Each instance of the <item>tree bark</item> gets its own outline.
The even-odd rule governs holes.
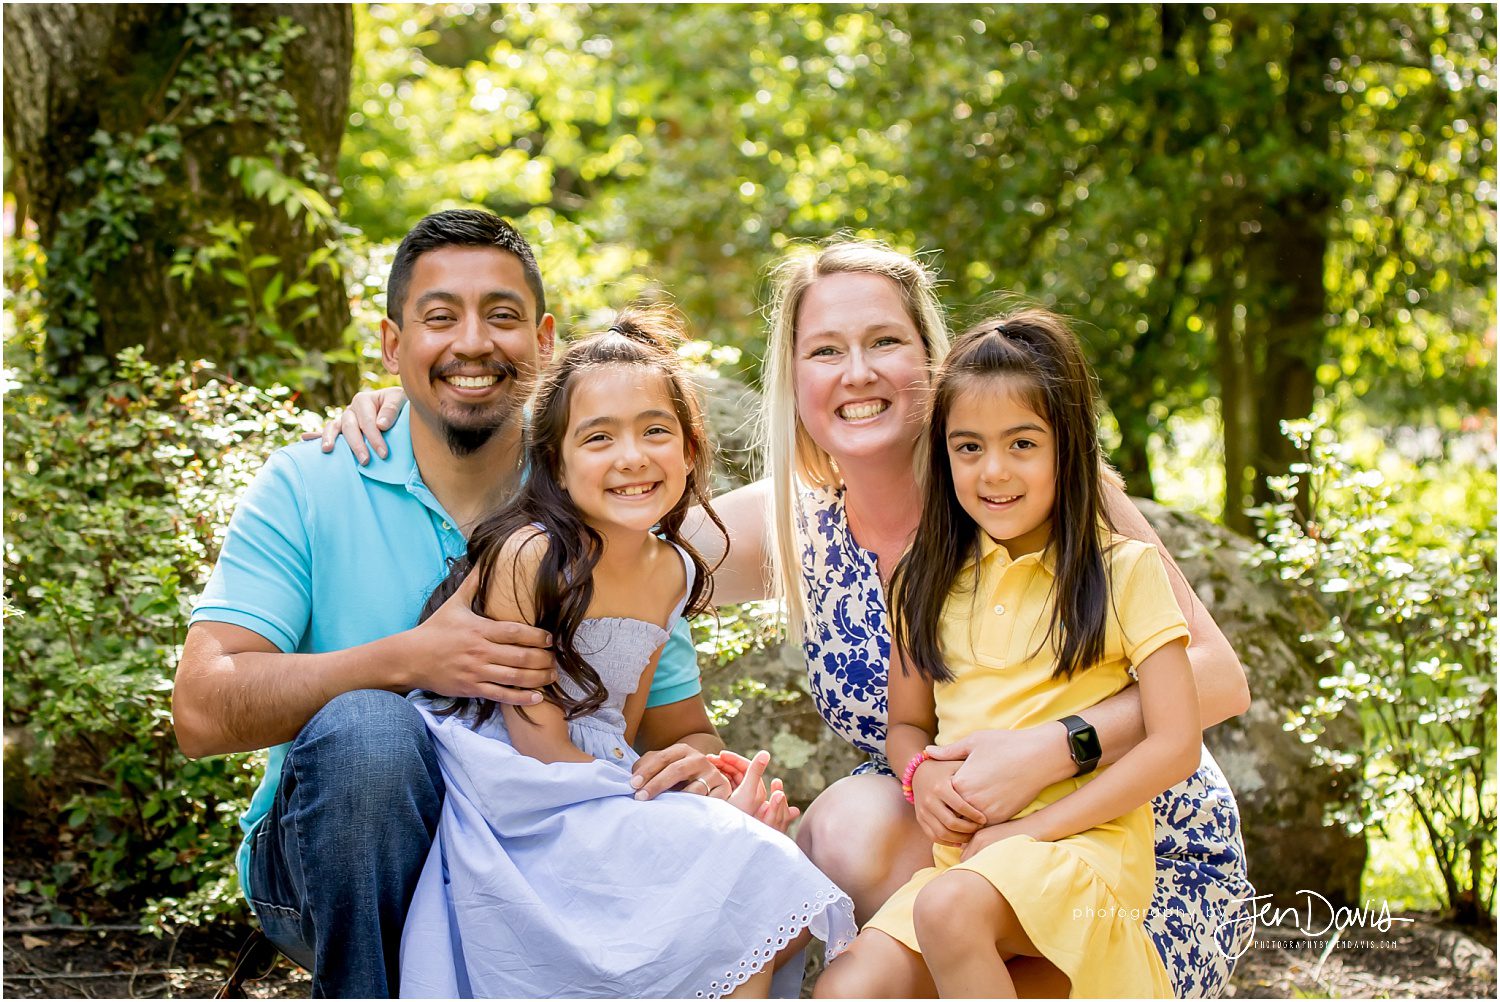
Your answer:
[[[98,318],[83,331],[80,344],[61,349],[58,368],[79,367],[81,355],[113,355],[127,346],[143,345],[147,357],[158,362],[205,356],[238,376],[251,356],[286,356],[289,352],[255,322],[227,322],[246,293],[215,275],[202,276],[189,287],[169,274],[175,252],[213,243],[208,226],[223,221],[251,222],[251,253],[275,256],[278,264],[262,272],[258,290],[279,270],[286,288],[301,275],[310,255],[329,239],[303,215],[293,220],[283,208],[249,194],[229,171],[231,157],[246,156],[270,160],[287,176],[297,176],[295,156],[280,144],[285,138],[250,114],[196,122],[191,113],[207,104],[240,97],[220,91],[174,101],[168,93],[188,57],[205,44],[184,33],[192,18],[187,5],[8,5],[4,7],[5,135],[13,165],[11,182],[44,247],[52,250],[73,211],[86,208],[101,193],[99,182],[74,171],[96,153],[95,133],[132,138],[167,123],[180,130],[181,154],[142,164],[129,159],[108,169],[129,172],[154,167],[163,172],[161,184],[143,184],[134,191],[149,193],[150,206],[129,216],[128,254],[88,275],[87,287],[71,294],[91,298]],[[283,90],[295,107],[296,135],[327,179],[334,178],[347,109],[353,53],[353,17],[347,5],[225,5],[233,26],[269,29],[283,16],[304,30],[275,60],[283,75],[276,82],[231,64],[227,76],[257,98],[275,102]],[[303,349],[324,350],[339,346],[350,318],[346,289],[324,266],[307,275],[318,290],[281,320],[314,303],[318,314],[292,332]],[[331,202],[338,201],[330,180],[321,194]],[[44,282],[43,293],[50,316],[56,306]],[[341,373],[332,390],[342,393],[349,378]]]
[[[1219,253],[1214,257],[1214,285],[1218,299],[1213,308],[1216,362],[1220,386],[1221,415],[1223,430],[1225,485],[1223,520],[1226,527],[1245,535],[1251,535],[1254,527],[1246,509],[1252,499],[1249,483],[1252,459],[1256,454],[1256,401],[1251,384],[1252,367],[1236,315],[1236,302],[1233,293],[1236,270],[1228,261],[1230,244],[1221,241]]]
[[[1259,356],[1254,444],[1252,499],[1257,506],[1274,500],[1265,478],[1286,474],[1298,456],[1279,426],[1283,420],[1304,418],[1312,412],[1317,388],[1317,367],[1324,354],[1327,329],[1326,259],[1329,247],[1330,209],[1338,201],[1336,177],[1321,168],[1331,160],[1340,98],[1324,84],[1331,60],[1345,54],[1336,29],[1338,11],[1302,8],[1294,20],[1285,61],[1286,90],[1278,112],[1294,134],[1287,146],[1302,150],[1307,164],[1296,187],[1284,193],[1271,188],[1259,217],[1260,230],[1246,245],[1247,282],[1260,290],[1261,316],[1246,316],[1247,351]],[[1304,518],[1307,514],[1299,493],[1296,503]]]

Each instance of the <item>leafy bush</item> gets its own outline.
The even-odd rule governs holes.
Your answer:
[[[1355,829],[1383,825],[1410,809],[1428,840],[1450,907],[1458,920],[1473,924],[1494,911],[1496,886],[1495,635],[1496,548],[1492,517],[1478,528],[1443,523],[1442,513],[1421,529],[1399,516],[1383,474],[1353,462],[1319,420],[1283,423],[1285,432],[1307,459],[1272,484],[1279,501],[1256,512],[1268,544],[1260,559],[1284,581],[1318,599],[1329,612],[1328,625],[1306,639],[1318,645],[1328,670],[1319,683],[1321,691],[1286,724],[1308,742],[1320,741],[1325,724],[1351,703],[1360,708],[1365,726],[1363,794],[1335,819]],[[1360,755],[1318,746],[1316,759],[1336,771],[1355,767]],[[1307,520],[1299,519],[1292,501],[1299,489],[1305,491]]]
[[[40,319],[23,304],[8,343],[8,360],[27,359],[30,371],[7,370],[5,404],[5,700],[8,778],[22,777],[27,817],[8,817],[8,823],[33,821],[57,845],[50,874],[38,883],[61,917],[107,895],[114,906],[160,898],[153,910],[164,920],[193,921],[239,907],[232,869],[239,814],[254,786],[254,768],[249,755],[190,761],[178,752],[170,729],[172,676],[192,603],[212,567],[235,499],[272,448],[295,438],[302,425],[285,397],[216,379],[205,362],[154,368],[132,350],[119,356],[116,379],[74,403],[63,401],[45,372]],[[25,737],[10,748],[13,728]]]

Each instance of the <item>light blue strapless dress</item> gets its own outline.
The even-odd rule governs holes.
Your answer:
[[[638,757],[624,737],[623,705],[669,632],[644,621],[612,618],[584,620],[576,638],[577,649],[599,673],[609,699],[595,714],[569,722],[570,739],[595,762],[545,764],[514,749],[499,712],[477,729],[466,716],[433,714],[446,703],[412,696],[433,734],[447,791],[437,832],[407,916],[401,947],[401,997],[596,998],[710,998],[729,993],[761,969],[804,927],[826,943],[830,959],[851,941],[856,931],[850,899],[805,857],[790,839],[719,799],[671,792],[645,803],[634,799],[629,770]]]

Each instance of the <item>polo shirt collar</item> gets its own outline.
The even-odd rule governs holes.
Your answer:
[[[996,562],[1003,569],[1011,564],[1034,563],[1049,574],[1056,576],[1056,550],[1050,543],[1040,551],[1027,554],[1018,559],[1013,560],[1004,546],[992,538],[985,531],[979,530],[979,551],[978,562],[981,567],[988,563]]]
[[[417,471],[411,436],[410,421],[411,407],[403,406],[394,425],[383,434],[389,452],[384,460],[372,452],[369,463],[357,467],[361,475],[380,482],[403,487],[410,482]]]

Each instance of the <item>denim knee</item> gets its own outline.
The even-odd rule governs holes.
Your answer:
[[[333,698],[309,721],[292,744],[287,757],[298,773],[315,771],[325,783],[333,779],[343,792],[344,807],[358,811],[365,806],[377,811],[409,798],[424,802],[432,798],[441,799],[443,787],[433,743],[423,718],[413,705],[397,694],[382,690],[354,690]]]

